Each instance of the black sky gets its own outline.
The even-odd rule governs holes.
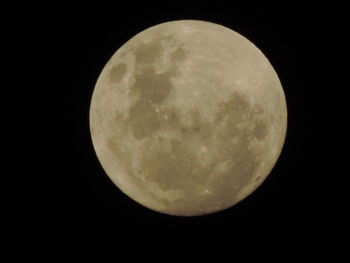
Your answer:
[[[16,51],[23,65],[14,96],[9,98],[15,114],[14,136],[15,164],[6,174],[17,179],[15,193],[10,196],[15,212],[11,227],[16,241],[14,258],[21,257],[46,262],[174,262],[239,262],[243,259],[249,262],[271,262],[271,258],[283,262],[328,258],[338,262],[345,254],[345,243],[341,241],[347,230],[345,216],[348,206],[345,202],[345,164],[349,156],[345,150],[349,141],[346,96],[349,86],[349,66],[347,61],[349,9],[333,6],[318,7],[299,4],[241,9],[226,5],[221,6],[203,5],[189,8],[165,1],[164,4],[145,7],[119,6],[110,6],[81,4],[73,6],[48,5],[22,6],[13,31],[18,38]],[[233,29],[251,40],[269,59],[279,76],[286,95],[288,111],[288,130],[284,149],[273,171],[260,188],[246,199],[232,208],[219,213],[201,217],[185,218],[162,215],[140,206],[118,190],[107,177],[97,159],[90,138],[88,116],[91,96],[98,76],[107,61],[120,46],[137,33],[153,25],[178,19],[199,19],[221,24]]]

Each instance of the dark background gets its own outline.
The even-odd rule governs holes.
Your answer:
[[[16,263],[20,258],[45,262],[174,262],[269,262],[274,258],[280,262],[312,260],[326,258],[336,263],[343,259],[348,238],[345,216],[348,206],[345,202],[345,163],[350,155],[346,150],[348,141],[346,92],[349,87],[349,69],[346,51],[348,44],[345,40],[349,32],[347,25],[350,10],[342,7],[304,5],[256,6],[243,9],[228,5],[216,6],[203,3],[195,7],[167,2],[141,7],[136,1],[129,6],[107,5],[36,5],[20,6],[14,32],[20,45],[15,52],[23,62],[21,72],[17,77],[15,95],[10,100],[15,113],[15,123],[20,126],[13,129],[16,164],[7,174],[16,179],[16,188],[13,196],[15,213],[12,226],[15,252],[12,257]],[[188,218],[163,215],[141,206],[119,191],[105,174],[94,152],[89,131],[89,105],[95,83],[104,65],[118,48],[137,33],[151,26],[168,21],[181,19],[199,19],[221,24],[235,30],[249,39],[268,57],[278,74],[286,95],[288,110],[288,130],[285,145],[276,166],[261,187],[246,199],[230,209],[210,215]]]

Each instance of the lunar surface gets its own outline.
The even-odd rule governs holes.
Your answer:
[[[98,158],[106,173],[120,190],[137,202],[153,210],[171,215],[186,216],[204,215],[229,208],[248,196],[261,184],[271,171],[281,152],[284,143],[287,125],[287,111],[285,97],[281,84],[275,71],[268,60],[258,48],[243,36],[228,28],[210,22],[191,20],[182,20],[164,23],[149,28],[133,37],[116,52],[105,66],[97,81],[92,98],[90,112],[90,127],[93,144]]]

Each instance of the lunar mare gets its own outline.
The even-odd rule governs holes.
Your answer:
[[[208,22],[192,20],[182,20],[169,22],[154,26],[136,35],[123,45],[110,59],[99,76],[92,97],[90,112],[90,127],[93,144],[100,163],[111,180],[127,195],[144,206],[159,212],[173,215],[190,216],[207,214],[229,208],[249,195],[264,181],[277,161],[284,143],[287,125],[287,111],[284,93],[277,75],[270,63],[258,48],[243,36],[223,26]]]

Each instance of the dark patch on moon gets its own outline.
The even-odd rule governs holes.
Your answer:
[[[170,94],[170,93],[173,88],[170,78],[174,75],[174,71],[168,71],[164,73],[160,74],[156,74],[152,67],[147,67],[140,73],[136,75],[136,81],[135,85],[130,88],[132,96],[137,96],[143,100],[150,101],[152,103],[159,104],[163,102]]]
[[[230,122],[234,124],[240,123],[244,121],[244,119],[249,111],[251,105],[250,104],[243,94],[236,92],[230,96],[230,97],[228,101],[219,104],[220,110],[217,114],[215,120],[216,124],[224,120],[225,119]]]
[[[226,124],[220,132],[220,136],[225,139],[229,140],[241,134],[241,130],[238,125],[246,122],[248,117],[251,106],[249,102],[245,96],[237,92],[232,95],[228,101],[219,104],[220,109],[215,117],[214,124],[216,125],[220,125],[220,123],[225,122]]]
[[[190,187],[200,179],[197,168],[194,164],[196,157],[190,150],[185,143],[177,139],[166,139],[163,143],[169,143],[169,147],[164,147],[160,141],[151,141],[147,153],[142,156],[141,165],[143,170],[147,171],[146,179],[156,183],[161,190],[165,191],[178,189],[183,190]]]
[[[268,132],[266,125],[266,121],[260,120],[256,120],[254,129],[252,133],[258,140],[262,140],[267,136]]]
[[[161,42],[161,38],[155,38],[155,39],[148,43],[144,43],[138,46],[136,50],[135,51],[136,59],[136,63],[141,65],[153,63],[159,55],[162,48]]]
[[[213,136],[213,127],[211,123],[200,116],[200,111],[198,110],[194,110],[190,111],[191,121],[187,128],[191,137],[196,137],[204,140],[209,139]]]
[[[173,107],[171,108],[165,108],[161,109],[159,114],[161,117],[161,123],[162,129],[169,130],[174,130],[176,131],[181,125],[181,121],[175,108]]]
[[[159,126],[159,122],[157,114],[154,108],[148,101],[140,100],[130,108],[129,115],[128,119],[125,120],[124,125],[130,128],[133,134],[136,139],[141,139],[145,137],[148,137],[158,130]]]
[[[118,65],[114,65],[110,71],[109,75],[110,77],[110,82],[114,83],[118,83],[122,80],[124,75],[125,75],[127,71],[127,67],[125,63],[119,63]]]
[[[172,52],[170,56],[171,60],[172,61],[176,63],[177,62],[184,60],[186,57],[186,51],[181,47],[177,49],[173,52]]]

